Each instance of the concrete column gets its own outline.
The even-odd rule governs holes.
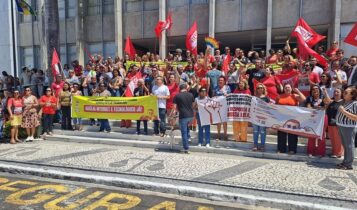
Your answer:
[[[159,53],[162,60],[166,58],[167,52],[167,45],[166,34],[166,30],[162,32],[161,37],[159,43],[160,44]],[[166,20],[166,0],[159,0],[159,20],[164,21]]]
[[[84,6],[85,8],[84,0],[78,0],[77,3],[77,15],[75,19],[76,31],[76,46],[78,58],[79,63],[83,65],[85,64],[85,54],[84,50],[85,46],[84,31],[84,17],[85,13]]]
[[[38,15],[38,22],[40,34],[37,36],[39,36],[40,46],[40,55],[42,59],[41,58],[41,63],[40,65],[43,70],[47,70],[48,68],[48,61],[47,46],[45,42],[45,22],[44,18],[45,8],[44,3],[45,5],[45,0],[41,0],[40,3],[41,4],[41,8],[40,15]]]
[[[333,41],[337,41],[340,42],[340,31],[341,13],[341,0],[334,0],[333,5],[333,14],[331,22],[331,35],[332,39],[330,39],[330,41],[329,46]]]
[[[272,32],[272,6],[273,6],[272,4],[272,0],[268,0],[267,5],[268,3],[267,8],[267,28],[266,45],[266,53],[268,53],[268,52],[271,48]]]
[[[123,42],[123,33],[124,35],[123,26],[123,1],[121,0],[115,0],[115,39],[115,43],[117,47],[117,54],[121,59],[123,56],[123,47],[124,49]]]
[[[215,37],[215,2],[217,1],[213,0],[209,0],[209,36],[211,37]]]

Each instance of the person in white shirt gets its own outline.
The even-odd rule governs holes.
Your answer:
[[[340,69],[340,62],[337,60],[336,60],[332,62],[331,69],[329,72],[330,75],[333,81],[336,81],[332,83],[334,87],[337,87],[342,88],[342,86],[347,84],[347,73]]]
[[[317,59],[313,57],[310,59],[310,63],[314,65],[313,68],[312,72],[313,72],[319,75],[320,77],[324,71],[322,68],[316,65],[317,63]]]
[[[166,130],[166,102],[168,98],[169,100],[170,94],[169,90],[167,86],[163,84],[163,77],[159,76],[157,77],[156,78],[156,85],[153,86],[152,91],[152,95],[158,96],[157,97],[158,101],[159,115],[160,121],[158,120],[154,120],[154,129],[155,135],[159,135],[159,131],[162,138],[165,134]]]

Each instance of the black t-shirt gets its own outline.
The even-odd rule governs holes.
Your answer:
[[[338,109],[342,104],[343,106],[343,100],[341,100],[338,102],[334,101],[330,103],[326,110],[326,112],[328,119],[328,125],[331,126],[336,126],[336,117],[338,110]]]
[[[179,119],[188,118],[193,117],[194,115],[193,107],[192,105],[194,101],[194,98],[192,94],[188,92],[180,92],[174,97],[173,102],[173,103],[177,105],[177,108],[179,112]]]
[[[306,100],[306,105],[311,104],[309,105],[313,108],[317,108],[324,107],[324,103],[322,98],[321,97],[317,99],[315,99],[311,96],[309,96]]]
[[[263,78],[265,77],[265,75],[263,71],[264,70],[260,70],[253,68],[255,69],[248,69],[245,73],[249,75],[248,82],[250,89],[251,93],[254,93],[254,88],[253,79],[255,79],[259,81]]]
[[[258,98],[264,101],[264,102],[269,103],[270,102],[270,98],[266,96],[262,97],[260,97]]]

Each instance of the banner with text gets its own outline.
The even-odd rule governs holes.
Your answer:
[[[247,121],[260,126],[268,127],[289,133],[307,137],[318,138],[322,136],[323,132],[325,111],[293,106],[285,106],[267,103],[253,96],[241,94],[229,94],[226,98],[226,105],[224,105],[224,100],[216,98],[206,99],[206,104],[199,102],[199,112],[202,125],[213,124],[217,123],[219,121],[218,116],[223,119],[222,113],[224,112],[224,107],[226,107],[227,119],[229,121]],[[208,111],[204,109],[210,109]],[[220,117],[218,114],[219,111]]]
[[[84,118],[107,119],[117,119],[140,120],[153,120],[157,119],[158,114],[157,99],[155,96],[131,97],[102,97],[74,96],[72,100],[72,118]]]

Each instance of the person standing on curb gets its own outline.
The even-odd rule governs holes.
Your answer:
[[[189,146],[188,142],[189,136],[189,131],[188,126],[189,124],[192,120],[194,116],[194,112],[193,107],[195,101],[193,95],[187,91],[187,84],[181,84],[180,87],[180,93],[179,93],[175,96],[173,101],[174,105],[174,110],[175,110],[179,113],[179,124],[181,132],[182,139],[184,151],[183,152],[187,154],[188,154]],[[172,114],[176,114],[173,110]]]

